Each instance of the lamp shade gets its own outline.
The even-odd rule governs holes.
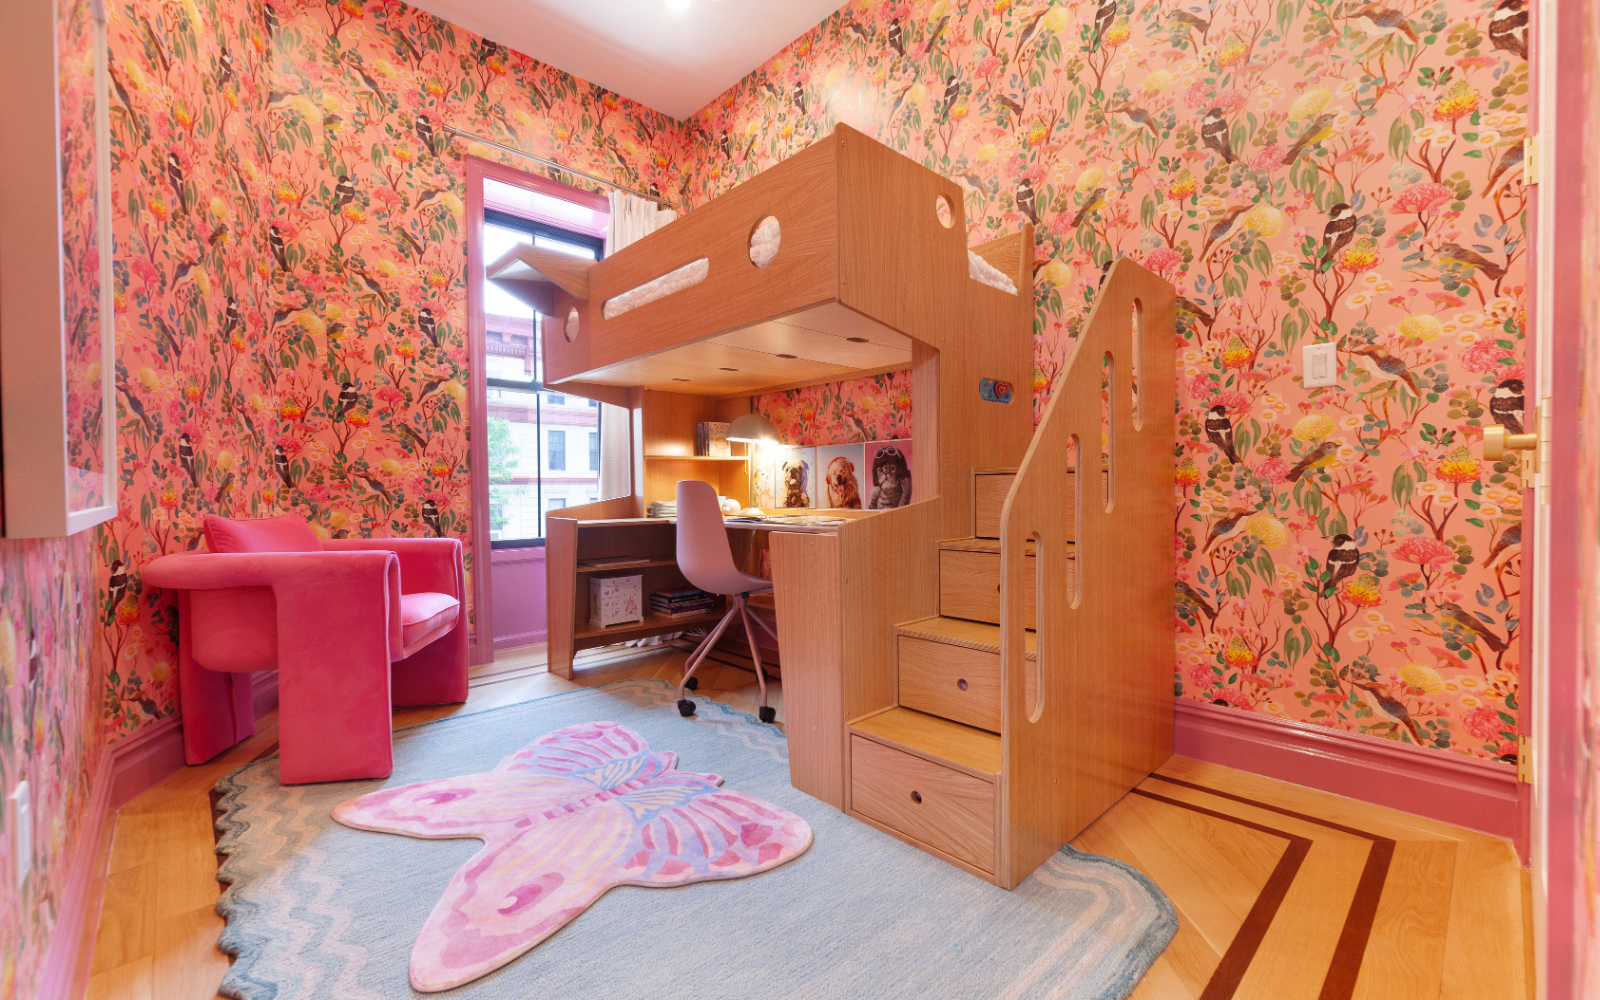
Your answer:
[[[758,413],[750,413],[741,416],[733,421],[727,433],[727,440],[734,442],[757,443],[768,443],[777,442],[778,430],[772,422]]]

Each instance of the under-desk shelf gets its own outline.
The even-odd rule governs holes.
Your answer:
[[[655,567],[676,566],[676,559],[668,558],[639,562],[600,566],[587,566],[580,563],[576,566],[575,573],[580,574],[608,572],[625,572]]]
[[[695,456],[673,455],[647,455],[643,457],[648,461],[675,461],[698,462],[744,462],[748,460],[748,456]]]
[[[720,607],[704,614],[680,618],[673,618],[653,613],[647,614],[641,622],[606,627],[596,626],[588,622],[577,623],[574,628],[574,638],[581,642],[599,637],[615,638],[619,642],[653,632],[687,629],[719,620],[726,614],[726,609]]]

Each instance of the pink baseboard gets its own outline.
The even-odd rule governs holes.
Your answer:
[[[92,958],[94,924],[98,923],[111,840],[108,835],[117,809],[184,768],[181,720],[176,714],[153,723],[106,748],[93,781],[84,824],[76,843],[36,996],[37,1000],[72,1000],[83,995]],[[276,671],[257,672],[253,679],[253,701],[257,719],[276,709],[279,698]]]
[[[1525,863],[1527,855],[1518,820],[1518,786],[1515,766],[1399,744],[1393,741],[1267,717],[1234,709],[1181,699],[1176,702],[1175,754],[1259,774],[1512,840]]]

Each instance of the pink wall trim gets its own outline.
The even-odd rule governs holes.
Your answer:
[[[496,549],[492,554],[493,592],[495,629],[494,646],[497,651],[545,641],[547,636],[546,583],[546,549],[542,547]]]
[[[92,961],[92,949],[103,896],[115,810],[184,768],[181,718],[172,714],[111,745],[104,753],[92,785],[85,824],[70,862],[70,871],[36,993],[36,1000],[72,1000],[83,995]],[[277,708],[277,671],[256,672],[252,685],[255,714],[258,719]]]
[[[1398,744],[1391,741],[1181,699],[1176,702],[1175,754],[1259,774],[1516,841],[1519,855],[1526,862],[1526,841],[1518,839],[1516,774],[1514,766]]]

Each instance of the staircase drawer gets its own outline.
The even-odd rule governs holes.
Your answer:
[[[941,550],[940,555],[940,615],[999,624],[1000,620],[1000,553],[957,550]],[[1034,569],[1036,557],[1028,556],[1025,591],[1025,629],[1036,629],[1036,599],[1037,575]]]
[[[1001,729],[1000,657],[998,653],[904,636],[898,639],[899,702],[902,706],[996,733]]]
[[[987,872],[994,871],[995,839],[995,787],[992,783],[856,735],[851,735],[852,810]]]

